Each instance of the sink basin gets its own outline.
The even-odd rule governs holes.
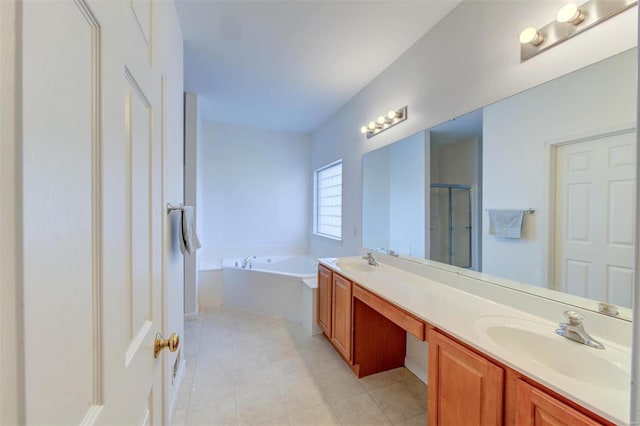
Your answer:
[[[491,342],[514,355],[527,359],[574,380],[617,391],[630,389],[630,355],[612,344],[604,341],[605,349],[596,349],[570,340],[555,334],[555,326],[538,322],[508,317],[493,317],[481,317],[475,323],[476,330],[485,335]],[[600,336],[594,336],[598,341]]]
[[[365,261],[351,260],[345,260],[344,259],[333,262],[337,267],[345,271],[368,272],[373,271],[375,267],[369,265]]]

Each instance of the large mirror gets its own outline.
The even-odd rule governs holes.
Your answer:
[[[410,260],[419,261],[594,311],[605,311],[609,308],[599,302],[615,305],[618,312],[605,312],[630,321],[633,279],[635,181],[637,52],[634,48],[473,112],[365,154],[363,160],[362,246],[374,250],[391,250]]]

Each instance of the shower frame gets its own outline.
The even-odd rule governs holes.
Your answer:
[[[467,265],[463,268],[471,268],[473,264],[473,254],[472,250],[473,246],[472,241],[473,238],[472,233],[473,228],[472,225],[473,206],[472,197],[472,189],[471,185],[455,184],[448,184],[430,183],[431,188],[444,188],[448,189],[448,262],[451,266],[453,262],[453,197],[452,190],[456,189],[467,190],[468,192],[468,204],[469,208],[468,225],[464,227],[469,232],[468,245],[469,260]]]

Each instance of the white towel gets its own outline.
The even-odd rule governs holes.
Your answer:
[[[202,247],[197,236],[196,232],[194,216],[194,211],[192,206],[184,206],[182,210],[181,221],[181,250],[183,254],[193,254],[198,249]]]
[[[499,210],[489,209],[488,212],[490,221],[489,234],[497,237],[517,239],[521,238],[523,222],[524,212],[523,210]]]

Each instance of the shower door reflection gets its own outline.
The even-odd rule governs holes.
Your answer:
[[[431,228],[430,251],[432,260],[470,269],[472,260],[471,247],[472,243],[471,224],[471,188],[467,185],[445,184],[431,184],[430,202],[431,206],[430,217]]]

